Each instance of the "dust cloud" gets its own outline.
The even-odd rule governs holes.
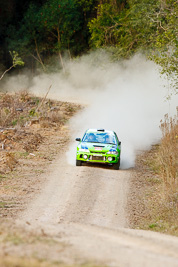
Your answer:
[[[83,103],[86,107],[70,120],[71,142],[67,157],[70,164],[75,164],[75,158],[77,142],[75,141],[75,137],[82,137],[86,129],[91,128],[102,128],[114,130],[122,143],[121,162],[121,168],[124,169],[134,166],[136,154],[143,150],[149,149],[151,145],[159,141],[161,136],[161,133],[159,128],[160,120],[163,119],[165,113],[175,113],[176,101],[176,96],[172,97],[172,101],[165,101],[168,94],[168,89],[165,79],[161,78],[158,70],[153,62],[147,61],[142,55],[135,55],[131,60],[127,60],[117,63],[111,63],[107,54],[103,50],[99,53],[94,53],[86,55],[75,61],[65,63],[65,73],[43,74],[30,79],[27,75],[23,75],[9,79],[5,85],[5,89],[9,88],[13,91],[17,91],[17,83],[18,85],[18,90],[27,89],[36,95],[44,96],[49,86],[52,85],[48,97],[52,99]]]

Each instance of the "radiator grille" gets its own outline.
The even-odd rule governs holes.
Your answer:
[[[92,156],[91,160],[97,160],[104,161],[105,159],[105,157],[101,156]]]
[[[99,151],[90,151],[90,153],[99,154],[105,154],[105,152]]]

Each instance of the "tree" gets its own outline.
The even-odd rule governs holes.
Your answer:
[[[118,9],[115,8],[115,5],[107,3],[105,3],[98,6],[98,12],[97,18],[92,19],[89,23],[89,27],[91,35],[91,45],[97,48],[102,47],[118,47],[121,49],[127,50],[128,52],[128,47],[132,42],[132,36],[130,33],[130,29],[126,26],[125,17],[127,17],[127,7]],[[123,51],[121,54],[122,56],[126,56]]]
[[[177,1],[172,0],[168,0],[166,1],[160,0],[159,12],[157,13],[158,33],[155,46],[157,51],[153,55],[152,59],[162,67],[162,73],[164,73],[168,76],[171,76],[176,78],[178,74],[177,64],[178,52],[178,44],[177,42],[178,30],[176,26],[177,24],[177,18],[178,10]]]
[[[122,10],[114,8],[113,1],[107,1],[111,3],[104,3],[98,6],[98,16],[89,23],[89,27],[91,35],[91,45],[97,48],[101,47],[112,48],[117,59],[122,57],[127,58],[138,51],[143,53],[162,67],[162,72],[167,74],[170,78],[171,74],[174,78],[177,74],[177,37],[176,16],[178,7],[177,5],[177,1],[173,0],[129,0]]]
[[[82,28],[83,15],[79,7],[74,0],[48,0],[41,6],[31,3],[25,14],[19,30],[17,31],[11,27],[9,30],[11,38],[10,37],[9,43],[11,47],[17,47],[20,53],[25,56],[29,55],[39,62],[45,71],[44,59],[49,55],[59,54],[60,59],[61,63],[64,69],[62,57],[62,51],[68,50],[70,53],[74,51],[75,53],[75,47],[77,47],[76,36],[81,32]]]
[[[70,50],[70,47],[73,43],[73,38],[76,32],[80,30],[81,22],[81,15],[74,1],[72,0],[49,0],[45,4],[40,11],[41,15],[41,22],[42,22],[41,26],[47,33],[48,38],[50,38],[55,41],[54,42],[53,52],[57,52],[59,55],[63,67],[64,69],[64,66],[61,53],[62,50],[66,49]]]

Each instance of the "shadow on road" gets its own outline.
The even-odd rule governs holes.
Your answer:
[[[88,163],[83,162],[82,165],[83,166],[88,167],[99,168],[103,169],[114,170],[112,163],[111,165],[99,163],[94,163],[86,162]],[[127,168],[122,169],[122,165],[119,170],[115,170],[116,171],[122,170],[123,171],[134,169],[133,167],[128,168],[126,169]]]

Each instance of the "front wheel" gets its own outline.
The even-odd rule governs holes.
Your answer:
[[[82,166],[82,161],[78,160],[76,160],[76,166]]]
[[[120,157],[118,163],[113,164],[113,169],[118,170],[119,170],[120,166]]]

